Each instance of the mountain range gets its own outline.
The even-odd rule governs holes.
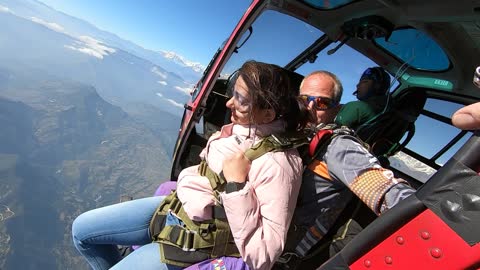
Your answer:
[[[0,221],[0,253],[0,269],[29,269],[35,266],[44,269],[82,269],[86,267],[78,257],[71,244],[70,228],[74,217],[86,210],[118,202],[122,195],[127,194],[136,197],[150,196],[159,184],[167,179],[170,171],[171,154],[166,150],[173,138],[172,134],[168,136],[132,117],[117,106],[112,105],[101,98],[93,87],[74,82],[50,78],[46,75],[37,76],[31,71],[28,79],[0,69],[1,78],[9,78],[0,82],[0,125],[2,129],[0,139],[0,204],[5,220]],[[165,115],[165,122],[171,122],[172,115]]]
[[[55,10],[35,0],[0,1],[0,105],[0,269],[88,269],[87,265],[74,249],[71,239],[71,225],[74,218],[84,211],[118,202],[123,195],[138,197],[151,196],[159,184],[169,178],[171,158],[185,102],[190,98],[189,91],[202,74],[204,67],[172,52],[152,51],[97,28],[91,24]]]
[[[430,167],[414,158],[405,153],[400,151],[393,156],[389,158],[390,166],[412,177],[422,183],[427,182],[433,175],[436,171],[435,169]]]
[[[126,109],[129,103],[141,102],[153,105],[167,112],[179,115],[183,112],[183,104],[188,100],[190,91],[203,72],[203,67],[198,63],[193,63],[174,53],[161,51],[157,52],[145,49],[131,42],[124,40],[113,34],[98,29],[94,26],[86,22],[54,10],[35,0],[28,0],[10,1],[0,0],[0,22],[2,26],[0,41],[0,52],[1,66],[16,70],[20,70],[26,67],[39,69],[51,75],[88,84],[94,86],[102,98],[111,103]]]

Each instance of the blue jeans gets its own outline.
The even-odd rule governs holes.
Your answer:
[[[157,243],[152,243],[149,232],[149,223],[156,209],[165,197],[161,196],[157,196],[125,202],[92,210],[84,213],[77,217],[73,223],[72,228],[73,242],[78,251],[82,254],[93,269],[113,269],[117,270],[126,269],[182,269],[182,268],[165,264],[160,261],[160,245]],[[122,260],[116,245],[144,245]]]

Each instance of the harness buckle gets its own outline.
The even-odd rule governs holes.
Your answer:
[[[193,248],[195,233],[194,231],[186,230],[183,231],[185,232],[184,239],[182,249],[184,251],[194,251],[197,249]]]
[[[353,133],[351,129],[346,126],[341,126],[335,129],[333,129],[333,133],[337,135],[352,135]]]
[[[274,143],[281,146],[281,148],[290,148],[292,146],[292,142],[287,138],[280,136],[281,137],[274,135],[276,134],[271,134],[271,138],[273,139],[273,143]]]
[[[288,264],[296,260],[298,260],[299,256],[299,255],[293,252],[284,252],[277,260],[277,262],[283,264]]]
[[[215,230],[216,228],[215,224],[207,224],[203,223],[205,224],[201,224],[199,228],[199,232],[200,236],[205,237],[211,232]]]

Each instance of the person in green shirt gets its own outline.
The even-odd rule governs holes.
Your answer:
[[[339,112],[335,119],[335,123],[348,127],[354,130],[384,110],[386,104],[388,91],[390,87],[390,76],[382,67],[372,67],[365,70],[360,78],[356,91],[353,94],[357,96],[358,101],[354,101],[346,103]]]

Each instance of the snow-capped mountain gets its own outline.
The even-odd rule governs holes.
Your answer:
[[[176,63],[181,66],[190,67],[195,71],[200,73],[204,71],[205,70],[205,66],[204,66],[198,62],[193,62],[186,59],[182,56],[172,51],[160,51],[160,53],[162,53],[165,58],[170,59]]]
[[[0,12],[13,14],[22,18],[35,20],[56,31],[62,31],[67,34],[75,37],[84,36],[90,37],[102,43],[107,46],[123,50],[138,57],[142,58],[164,68],[170,72],[177,74],[190,84],[196,83],[201,77],[204,67],[199,63],[188,60],[174,52],[165,53],[146,49],[130,41],[123,39],[112,33],[99,29],[90,23],[55,10],[44,4],[35,0],[0,0]]]
[[[436,171],[436,170],[419,161],[403,152],[400,151],[393,156],[389,158],[390,163],[391,167],[392,167],[408,175],[413,177],[423,183],[425,183]]]
[[[0,0],[0,36],[10,37],[0,43],[0,68],[20,71],[32,69],[38,70],[63,79],[69,79],[93,86],[104,99],[127,110],[129,104],[141,102],[155,106],[163,110],[179,116],[183,110],[183,104],[190,98],[189,94],[194,84],[201,76],[201,65],[188,60],[171,52],[166,58],[163,53],[146,50],[137,45],[121,39],[114,35],[96,28],[90,24],[54,10],[34,0],[8,1]]]

